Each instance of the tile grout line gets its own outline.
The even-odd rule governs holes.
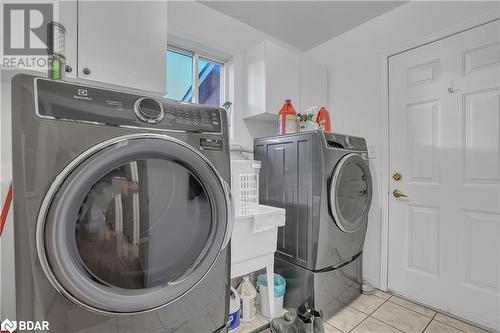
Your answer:
[[[384,300],[378,307],[369,314],[367,314],[359,310],[358,311],[368,316],[362,320],[362,321],[355,326],[349,331],[347,332],[351,332],[355,329],[365,321],[369,318],[371,317],[371,318],[376,319],[370,316],[376,311],[392,297],[391,295],[389,298],[385,299],[385,300],[379,297],[380,299]],[[356,310],[358,309],[352,308]],[[374,296],[376,296],[375,294]]]
[[[432,317],[425,315],[410,308],[406,306],[390,301],[391,304],[402,307],[403,308],[413,312],[419,315],[423,316],[427,318],[431,318],[432,321],[434,318],[439,312],[437,311],[415,303],[414,304],[435,312],[433,316]],[[447,325],[451,327],[453,326],[449,325]],[[436,320],[440,322],[442,321]],[[410,300],[409,302],[411,302]]]
[[[369,317],[384,324],[400,332],[404,333],[406,332],[392,325],[381,320],[371,316]]]
[[[388,298],[384,298],[376,295],[376,293],[372,294],[372,295],[385,301],[388,301],[393,295],[383,291],[380,292],[383,292],[388,295],[390,296]]]
[[[465,333],[466,332],[468,331],[463,330],[451,325],[440,320],[435,318],[432,319],[436,321],[437,321],[437,322],[447,326],[453,328],[457,330]],[[483,329],[478,327],[476,327],[478,326],[470,325],[476,328]],[[436,318],[437,314],[437,312],[435,316]]]
[[[437,313],[438,312],[434,310],[418,304],[412,302],[412,303],[418,306],[420,306],[431,311],[435,312],[432,317],[428,316],[410,308],[401,304],[393,302],[388,300],[391,303],[395,305],[397,305],[406,309],[414,312],[420,315],[424,316],[428,318],[434,319]],[[405,301],[411,302],[407,300]]]
[[[371,316],[368,316],[365,318],[351,329],[352,330],[350,330],[346,332],[351,332],[355,329],[365,321],[367,321],[365,320]]]
[[[384,301],[372,311],[369,313],[367,313],[354,307],[350,305],[347,305],[354,309],[362,313],[368,315],[366,316],[371,316],[371,314],[372,314],[376,311],[391,298],[385,299],[378,297],[376,298],[380,299]],[[376,296],[374,295],[365,295],[368,296]]]
[[[447,316],[447,314],[442,312],[437,309],[434,309],[421,304],[415,302],[409,299],[402,297],[398,295],[391,295],[391,296],[388,300],[388,301],[394,296],[395,296],[402,299],[421,307],[435,312],[435,314],[431,317],[427,316],[405,306],[391,301],[389,301],[393,304],[398,305],[404,308],[426,317],[431,318],[431,321],[434,320],[449,327],[456,329],[462,332],[468,332],[458,328],[436,318],[437,314],[439,314]],[[463,320],[458,318],[454,318],[453,316],[448,316],[451,318],[459,321],[471,326],[475,328],[480,328],[478,329],[484,330],[484,329],[471,323],[469,323]]]
[[[438,314],[442,313],[438,311],[417,303],[415,303],[410,300],[403,298],[402,299],[415,305],[434,312],[433,316],[429,316],[414,310],[409,307],[397,303],[391,300],[394,296],[399,297],[399,296],[391,294],[387,292],[381,291],[390,297],[386,298],[376,295],[375,293],[371,295],[383,301],[378,307],[369,314],[366,313],[356,308],[342,302],[340,302],[355,310],[362,314],[367,315],[364,319],[347,332],[345,332],[332,324],[325,322],[329,325],[342,332],[347,333],[351,332],[364,322],[369,318],[371,318],[384,324],[400,332],[405,332],[384,321],[372,316],[375,312],[385,304],[389,302],[394,305],[402,308],[425,318],[430,319],[426,326],[424,327],[423,332],[428,328],[432,321],[436,321],[446,326],[457,330],[465,333],[466,331],[451,325],[440,320],[436,318]],[[470,325],[470,326],[480,328],[476,326],[465,322],[463,323]]]
[[[403,306],[399,304],[393,302],[389,302],[392,304],[396,306],[398,306],[404,309],[412,312],[427,319],[430,319],[428,323],[427,323],[425,327],[422,331],[423,333],[433,319],[433,317],[429,317],[415,311],[409,308]],[[387,324],[392,327],[392,325],[390,325],[387,323],[385,324]],[[435,316],[437,313],[433,315]],[[386,323],[383,321],[382,321],[382,322]]]
[[[389,302],[394,305],[399,306],[410,311],[427,318],[430,318],[430,320],[425,327],[422,332],[426,332],[425,331],[433,320],[435,320],[440,323],[444,325],[462,332],[467,332],[445,323],[435,318],[439,312],[421,305],[422,307],[430,310],[435,312],[432,317],[427,316],[420,313],[414,310],[389,300],[395,295],[393,295],[383,303],[379,308],[384,304],[387,302]],[[395,327],[390,324],[385,322],[370,315],[373,319],[377,320],[399,331],[401,331],[401,330]],[[375,310],[372,314],[376,311],[377,310]]]
[[[390,300],[393,296],[392,294],[391,296],[384,301],[375,311],[374,310],[370,316],[369,314],[369,317],[386,325],[392,328],[393,328],[398,331],[403,333],[405,332],[399,329],[400,328],[395,327],[392,325],[374,317],[371,315],[374,313],[381,307]]]
[[[426,330],[432,322],[437,314],[437,312],[435,312],[435,313],[425,327],[422,332],[425,332]]]

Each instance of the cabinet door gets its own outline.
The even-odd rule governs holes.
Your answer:
[[[243,75],[245,84],[243,93],[245,100],[245,104],[247,108],[246,113],[246,117],[251,117],[261,115],[266,112],[266,75],[265,44],[261,43],[245,52],[243,71]]]
[[[301,100],[300,111],[302,112],[311,106],[315,106],[319,107],[323,106],[328,107],[328,94],[327,71],[326,67],[311,61],[305,58],[303,58],[301,62]]]
[[[266,55],[266,113],[278,114],[279,111],[286,99],[290,99],[297,112],[299,112],[300,105],[300,56],[296,53],[271,42],[266,42],[265,57]]]
[[[165,93],[166,69],[165,64],[167,41],[167,10],[166,1],[80,1],[78,16],[79,20],[78,39],[78,77],[162,93]]]

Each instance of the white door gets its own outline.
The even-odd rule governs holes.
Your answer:
[[[390,146],[389,261],[388,284],[389,289],[415,300],[488,327],[500,330],[500,69],[500,23],[496,21],[390,58],[389,65]],[[395,197],[393,190],[399,190],[408,197]],[[398,171],[402,178],[398,181],[392,177]]]

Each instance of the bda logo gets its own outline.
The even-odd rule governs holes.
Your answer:
[[[12,333],[17,329],[17,325],[16,321],[11,321],[8,319],[6,319],[1,323],[0,328],[1,332],[8,332]]]
[[[35,3],[24,4],[15,3],[11,4],[4,4],[4,13],[3,17],[4,27],[4,55],[41,55],[47,53],[47,37],[48,33],[47,24],[53,21],[53,4]]]
[[[27,331],[46,332],[50,330],[48,321],[25,321],[21,320],[17,321],[10,321],[9,319],[5,319],[0,326],[1,333],[13,333],[18,329],[21,331]]]

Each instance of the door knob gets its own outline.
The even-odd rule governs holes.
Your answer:
[[[82,68],[84,69],[82,70],[85,75],[89,75],[91,72],[91,70],[90,69],[85,67],[86,68]]]
[[[72,66],[68,65],[65,66],[65,70],[67,73],[71,73],[73,69],[72,70]]]
[[[393,191],[393,196],[397,198],[402,197],[408,197],[408,196],[404,194],[399,190],[398,191],[397,189]]]

